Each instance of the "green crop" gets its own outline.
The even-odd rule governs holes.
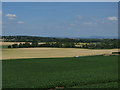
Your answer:
[[[3,68],[3,88],[53,88],[57,87],[74,88],[117,88],[118,86],[118,82],[117,84],[118,78],[118,56],[86,56],[88,57],[84,57],[74,58],[75,57],[67,58],[48,58],[28,59],[23,59],[7,60],[3,60],[2,64]]]

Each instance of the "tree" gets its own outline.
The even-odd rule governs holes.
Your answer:
[[[19,45],[19,48],[24,48],[23,44],[21,42]]]
[[[37,41],[33,41],[31,45],[31,47],[38,47],[39,46]]]
[[[11,44],[10,46],[9,44],[8,48],[12,48]]]
[[[75,44],[73,43],[68,42],[64,43],[63,47],[66,48],[71,48],[75,47]]]
[[[88,47],[88,48],[93,49],[96,47],[95,44],[90,44]]]
[[[13,44],[12,47],[14,48],[18,48],[18,44]]]
[[[30,47],[30,43],[26,42],[25,41],[24,47],[26,48]]]

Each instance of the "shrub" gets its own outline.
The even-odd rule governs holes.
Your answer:
[[[9,44],[8,48],[12,48],[11,44],[10,46]]]

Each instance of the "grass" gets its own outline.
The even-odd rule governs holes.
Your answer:
[[[118,56],[86,56],[88,57],[70,58],[47,58],[29,59],[23,59],[7,60],[3,60],[3,84],[3,88],[53,88],[57,87],[74,88],[117,88],[118,86],[118,82],[117,84],[118,78]]]
[[[0,48],[8,48],[8,45],[3,45],[1,46],[0,44]]]

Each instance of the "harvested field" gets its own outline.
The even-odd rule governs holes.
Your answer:
[[[27,58],[47,58],[62,57],[67,57],[82,56],[96,55],[107,54],[111,54],[112,52],[116,52],[119,50],[117,49],[103,49],[105,50],[101,49],[100,50],[90,49],[86,49],[70,48],[13,48],[9,49],[5,48],[2,50],[2,57],[3,61],[5,59],[12,59]]]
[[[15,44],[19,44],[20,42],[2,42],[2,45],[10,45]],[[22,42],[21,43],[25,43],[26,42]]]

